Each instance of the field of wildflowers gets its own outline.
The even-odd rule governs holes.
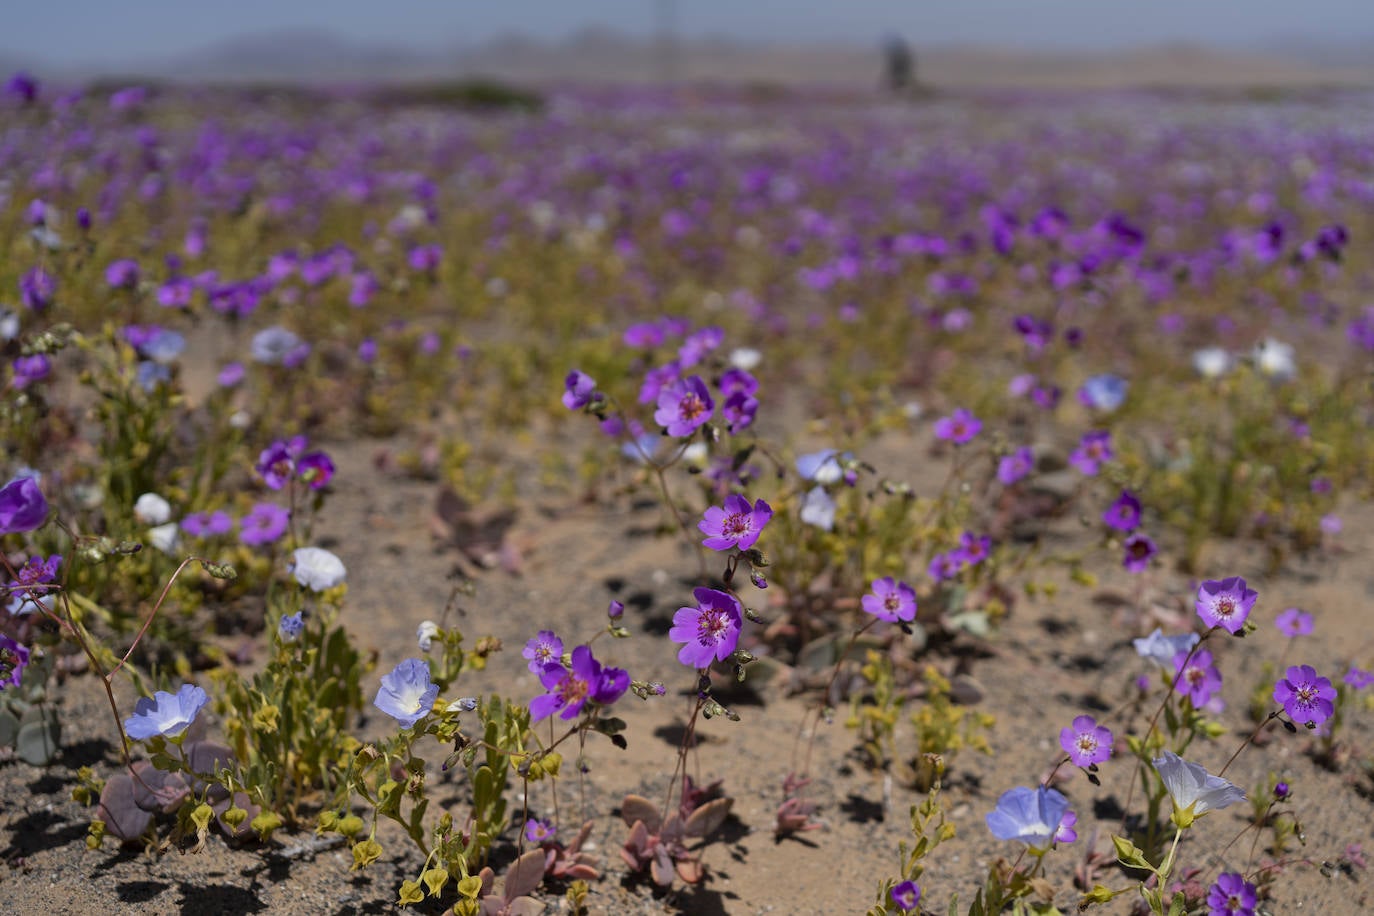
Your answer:
[[[0,613],[0,827],[6,892],[19,912],[550,913],[1362,913],[1374,767],[1369,720],[1374,674],[1374,510],[1374,135],[1363,94],[1223,98],[1149,95],[887,99],[737,91],[563,91],[540,97],[466,94],[127,88],[66,92],[16,74],[0,105],[0,326],[6,360],[0,505],[7,610]]]

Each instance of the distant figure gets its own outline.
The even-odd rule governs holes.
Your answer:
[[[900,36],[892,35],[885,42],[884,49],[886,86],[893,92],[903,92],[915,86],[915,63],[914,56],[908,45]]]

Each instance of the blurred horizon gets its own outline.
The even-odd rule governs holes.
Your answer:
[[[654,82],[665,79],[836,83],[873,82],[882,43],[896,36],[916,50],[920,77],[935,85],[1302,84],[1374,82],[1374,5],[1358,0],[1318,0],[1300,5],[1272,0],[1161,0],[1149,5],[1114,6],[1080,0],[1045,0],[1030,11],[1022,0],[974,0],[956,5],[915,4],[901,0],[864,0],[803,12],[779,0],[757,0],[747,5],[717,0],[584,0],[575,5],[529,0],[493,4],[410,0],[385,7],[365,0],[284,3],[247,0],[233,7],[196,8],[165,0],[147,0],[114,8],[103,0],[61,0],[11,10],[0,44],[0,67],[32,70],[44,77],[74,80],[113,76],[190,81],[410,80],[482,75],[526,81]]]

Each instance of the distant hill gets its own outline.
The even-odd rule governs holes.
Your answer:
[[[159,60],[118,61],[56,76],[87,79],[109,73],[188,82],[269,83],[407,82],[468,76],[483,76],[529,84],[690,82],[799,84],[855,88],[877,86],[883,69],[879,46],[764,44],[719,37],[696,37],[669,44],[599,28],[584,30],[560,41],[542,41],[519,35],[504,36],[479,45],[428,50],[348,39],[328,31],[290,31],[234,37],[196,51]],[[994,47],[915,45],[918,78],[930,86],[952,89],[1181,87],[1232,88],[1255,86],[1298,87],[1337,84],[1374,84],[1374,43],[1347,42],[1338,46],[1296,41],[1276,42],[1254,51],[1223,50],[1181,43],[1096,52],[1043,51]],[[11,56],[0,47],[0,67]]]

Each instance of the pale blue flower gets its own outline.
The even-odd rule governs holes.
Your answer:
[[[422,659],[412,658],[401,662],[389,673],[381,677],[381,685],[373,704],[381,711],[397,720],[403,728],[409,728],[429,713],[439,693],[439,685],[432,683],[429,666]]]
[[[1016,787],[1005,792],[999,797],[996,808],[985,817],[987,826],[998,839],[1022,842],[1034,850],[1044,850],[1054,843],[1061,824],[1069,813],[1069,800],[1055,789],[1040,786],[1034,789],[1026,787]]]
[[[156,736],[175,738],[183,733],[194,720],[199,712],[210,700],[204,689],[192,684],[184,684],[175,695],[164,691],[157,691],[152,698],[142,697],[136,703],[133,715],[124,721],[125,731],[131,739],[145,741]]]
[[[836,504],[823,487],[817,486],[806,494],[799,515],[802,522],[829,531],[833,530],[836,511]]]

